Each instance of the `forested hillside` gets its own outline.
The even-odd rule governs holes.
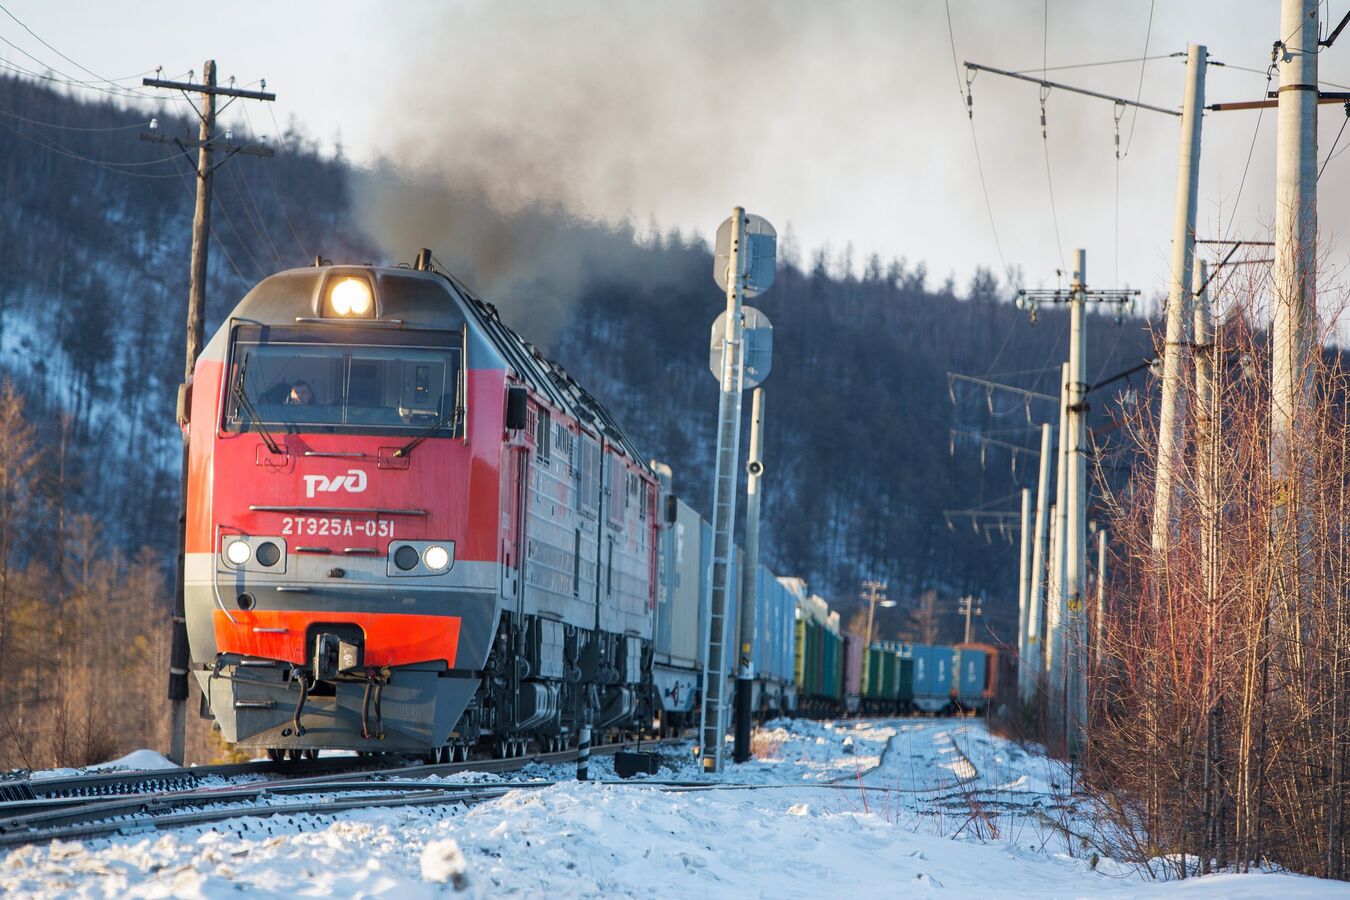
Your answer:
[[[118,670],[138,680],[162,653],[177,495],[178,439],[172,408],[181,373],[192,198],[191,162],[171,146],[138,140],[153,115],[160,134],[196,135],[181,103],[150,111],[53,91],[33,81],[0,78],[0,374],[14,386],[0,413],[0,443],[0,650],[5,660],[2,725],[16,741],[34,720],[50,723],[56,663],[43,657],[51,642],[12,638],[64,628],[115,636]],[[942,614],[962,592],[984,593],[990,624],[1016,622],[1013,546],[947,525],[942,511],[996,501],[1034,479],[1035,456],[988,448],[953,428],[1032,448],[1037,438],[1026,426],[1053,413],[1046,404],[968,390],[949,394],[947,371],[986,375],[1052,393],[1068,346],[1064,312],[1043,309],[1036,327],[1011,305],[1011,288],[984,272],[968,286],[933,282],[921,263],[872,259],[853,266],[850,252],[798,251],[787,237],[776,285],[756,303],[775,324],[775,359],[767,390],[764,560],[781,574],[801,575],[832,602],[849,605],[863,576],[887,579],[901,606],[881,617],[881,634],[899,634],[922,595],[929,594]],[[422,245],[500,306],[509,321],[602,398],[650,455],[674,466],[677,492],[702,510],[710,506],[717,391],[708,369],[709,325],[722,307],[705,238],[577,220],[556,208],[491,209],[470,186],[433,185],[389,165],[359,173],[291,129],[273,140],[275,159],[233,158],[217,174],[207,330],[264,274],[323,256],[341,262],[408,261]],[[1129,367],[1151,351],[1143,322],[1090,318],[1091,377]],[[73,643],[72,666],[106,665]],[[147,711],[162,685],[138,685]],[[956,637],[954,615],[939,619],[943,638]],[[787,224],[792,211],[763,211]],[[922,215],[897,201],[897,215]]]

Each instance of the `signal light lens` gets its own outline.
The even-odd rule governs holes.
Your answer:
[[[394,563],[401,571],[408,571],[413,569],[418,565],[419,556],[415,547],[404,545],[398,548],[394,554]]]
[[[241,566],[247,563],[253,553],[248,541],[236,539],[227,545],[225,554],[228,561],[235,566]]]
[[[434,571],[441,571],[448,567],[450,563],[450,555],[446,548],[439,545],[432,545],[425,550],[422,559],[427,568]]]
[[[346,277],[336,281],[329,290],[329,305],[333,312],[340,316],[366,316],[371,312],[373,305],[373,297],[370,284],[362,278]]]
[[[259,544],[255,554],[257,562],[261,565],[267,567],[273,566],[280,560],[280,550],[276,544],[270,541]]]

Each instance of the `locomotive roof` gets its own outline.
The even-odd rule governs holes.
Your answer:
[[[644,470],[649,470],[649,463],[605,406],[562,368],[503,321],[498,310],[450,274],[399,267],[341,265],[291,269],[269,276],[252,289],[240,302],[233,317],[267,321],[304,319],[316,315],[321,290],[330,278],[348,273],[363,273],[375,276],[382,316],[399,319],[409,329],[459,327],[459,317],[446,317],[446,308],[429,289],[434,289],[445,297],[476,326],[479,333],[504,359],[508,367],[530,388],[620,449]]]

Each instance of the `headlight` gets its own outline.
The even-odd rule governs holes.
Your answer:
[[[353,277],[339,279],[331,288],[329,296],[332,311],[341,316],[365,316],[370,312],[373,301],[370,285],[364,279]]]
[[[449,565],[450,559],[448,551],[443,547],[439,545],[433,545],[425,549],[423,556],[423,561],[427,568],[436,571],[444,569]]]
[[[237,539],[227,545],[225,554],[228,561],[235,566],[241,566],[248,562],[252,554],[251,547],[247,541]]]

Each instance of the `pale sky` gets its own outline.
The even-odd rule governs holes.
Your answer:
[[[962,291],[976,265],[1002,268],[980,183],[943,2],[649,2],[638,0],[406,2],[237,2],[200,6],[139,2],[0,0],[8,10],[54,48],[101,77],[117,78],[163,65],[165,77],[200,69],[208,56],[243,85],[264,77],[279,97],[272,112],[283,126],[292,117],[328,146],[339,133],[349,158],[365,163],[379,156],[452,179],[480,179],[503,205],[540,198],[561,201],[588,215],[711,233],[736,203],[791,231],[804,249],[853,243],[858,266],[868,251],[925,262],[934,282],[954,274]],[[1047,103],[1048,143],[1042,143],[1038,87],[982,73],[974,83],[974,122],[1003,260],[1022,269],[1026,286],[1051,286],[1075,247],[1087,247],[1089,284],[1165,291],[1175,196],[1179,119],[1148,112],[1126,113],[1119,126],[1129,154],[1116,164],[1112,103],[1052,91]],[[956,58],[1018,70],[1142,57],[1151,4],[1084,0],[1043,2],[950,0]],[[1190,41],[1207,44],[1212,58],[1229,65],[1208,68],[1207,101],[1260,99],[1278,23],[1279,0],[1160,2],[1154,8],[1148,56],[1182,52]],[[1236,112],[1207,114],[1202,146],[1199,234],[1264,238],[1273,208],[1274,112]],[[1185,73],[1181,59],[1154,59],[1138,62],[1048,72],[1048,78],[1167,107],[1179,106]],[[1343,268],[1349,220],[1350,153],[1329,163],[1320,186],[1322,230],[1332,269]],[[0,37],[72,77],[91,78],[0,14]],[[1322,81],[1350,85],[1350,30],[1320,57]],[[1340,105],[1322,106],[1318,156],[1324,159],[1346,117]],[[251,102],[249,116],[260,132],[275,131],[266,108]],[[40,68],[12,46],[0,44],[3,61]],[[1047,179],[1047,147],[1061,242],[1057,242]],[[1335,4],[1323,13],[1324,31],[1346,11]],[[1238,191],[1255,133],[1257,139],[1239,202]],[[1350,128],[1336,149],[1350,147]]]

